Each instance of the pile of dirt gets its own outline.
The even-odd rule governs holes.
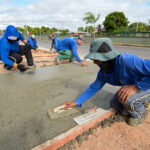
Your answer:
[[[108,150],[135,150],[149,150],[150,148],[150,114],[148,117],[144,123],[137,127],[129,126],[126,122],[127,118],[126,117],[122,117],[119,113],[116,113],[115,115],[99,123],[98,124],[97,126],[92,128],[80,135],[75,139],[66,144],[58,149],[59,150]],[[150,108],[149,106],[148,111],[150,113]]]

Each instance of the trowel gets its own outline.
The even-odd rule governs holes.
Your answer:
[[[79,112],[79,109],[77,107],[65,109],[66,104],[65,106],[64,104],[62,105],[61,105],[53,109],[48,110],[48,115],[51,120],[54,119],[64,117],[68,115],[69,115]]]

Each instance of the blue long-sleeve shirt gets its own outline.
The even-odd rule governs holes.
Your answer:
[[[57,51],[57,47],[60,40],[56,37],[55,36],[51,44],[51,48],[55,48]]]
[[[37,42],[35,38],[34,39],[31,37],[30,36],[27,42],[31,45],[32,49],[34,49],[38,48]]]
[[[72,37],[68,37],[66,38],[65,38],[59,42],[58,47],[57,45],[57,50],[72,50],[73,54],[73,55],[77,60],[80,64],[82,61],[79,56],[77,52],[78,47],[77,40],[76,38]]]
[[[10,57],[9,56],[10,52],[18,52],[19,50],[19,39],[23,41],[26,39],[23,36],[14,26],[10,25],[11,26],[8,26],[5,33],[1,39],[0,40],[0,53],[1,59],[4,63],[9,65],[12,66],[14,65],[14,62],[8,58]],[[9,40],[7,38],[11,36],[16,36],[18,40],[14,42],[7,41]]]
[[[114,71],[111,73],[105,73],[101,68],[99,71],[97,75],[97,77],[94,83],[92,83],[89,87],[76,101],[76,103],[79,105],[77,106],[82,106],[82,104],[93,96],[103,87],[105,83],[108,83],[112,85],[119,86],[136,84],[138,88],[145,91],[149,89],[150,89],[150,60],[144,60],[133,54],[128,53],[124,53],[122,54],[116,58],[115,67]]]

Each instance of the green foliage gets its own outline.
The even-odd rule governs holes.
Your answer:
[[[123,12],[113,12],[109,14],[105,17],[105,21],[103,23],[104,27],[107,32],[118,32],[127,31],[128,23],[129,23],[127,18],[125,16]]]
[[[95,36],[95,23],[99,20],[100,16],[100,14],[96,15],[98,16],[96,18],[93,13],[89,12],[87,12],[86,14],[85,12],[85,17],[82,19],[87,23],[85,24],[92,23],[94,27],[94,38]],[[88,31],[89,33],[89,30]]]
[[[62,29],[64,30],[60,30],[58,31],[62,33],[59,35],[65,35],[69,33],[69,29]]]
[[[84,22],[85,20],[86,24],[90,23],[94,24],[99,20],[100,16],[100,15],[99,13],[97,17],[95,17],[93,13],[89,12],[87,12],[86,14],[85,12],[85,17],[83,19]]]
[[[94,27],[92,26],[86,26],[85,28],[85,32],[89,32],[90,33],[94,32]]]
[[[78,32],[84,32],[84,27],[78,27]]]
[[[51,28],[43,26],[41,27],[33,27],[25,25],[23,26],[25,27],[18,27],[16,28],[24,34],[28,34],[30,32],[32,34],[39,35],[43,35],[48,34],[46,35],[52,34],[56,32],[62,32],[60,33],[65,34],[71,31],[68,30],[70,29],[66,29],[60,30],[54,27]]]
[[[130,26],[129,24],[129,28],[128,26],[130,32],[148,32],[149,28],[150,27],[146,24],[142,22],[136,23],[138,22],[136,22],[132,23]]]

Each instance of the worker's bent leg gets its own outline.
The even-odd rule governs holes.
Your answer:
[[[21,55],[15,52],[11,52],[9,56],[9,59],[18,64],[22,61],[22,59]],[[13,67],[6,64],[4,64],[4,68],[8,70],[9,70]]]
[[[110,102],[110,106],[115,109],[119,110],[123,110],[124,109],[122,103],[119,101],[118,96],[118,92],[111,98]]]
[[[15,52],[11,52],[9,56],[9,58],[18,64],[22,62],[23,59],[21,55]]]
[[[140,119],[146,112],[147,111],[145,105],[144,107],[144,103],[150,101],[150,90],[146,90],[148,91],[141,91],[130,97],[127,103],[124,103],[123,106],[126,110],[133,118]]]
[[[34,65],[33,60],[32,53],[31,52],[31,48],[27,47],[29,46],[24,45],[20,45],[19,47],[19,51],[18,54],[22,55],[20,56],[24,55],[25,55],[25,56],[27,60],[28,66],[30,66]]]
[[[61,61],[62,60],[68,59],[72,62],[74,59],[74,58],[73,54],[71,50],[59,50],[58,52],[60,55],[56,57]]]

